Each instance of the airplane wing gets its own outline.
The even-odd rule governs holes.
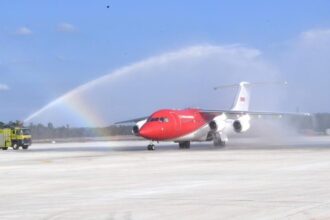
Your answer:
[[[253,117],[259,118],[263,118],[267,117],[267,118],[271,117],[280,118],[287,116],[307,117],[312,115],[309,113],[302,113],[282,112],[268,112],[248,111],[242,111],[224,110],[201,110],[199,111],[203,114],[214,116],[214,117],[222,114],[226,114],[229,118],[235,118],[239,117],[243,115],[249,115]]]
[[[199,110],[201,114],[204,114],[209,117],[206,118],[212,118],[222,114],[226,114],[228,118],[236,119],[237,118],[243,115],[251,115],[249,116],[261,119],[259,118],[281,118],[286,116],[301,117],[307,117],[312,115],[309,113],[302,113],[282,112],[268,112],[248,111],[243,111],[223,110]],[[128,124],[136,123],[143,120],[147,119],[149,116],[143,116],[145,117],[141,117],[133,119],[122,121],[116,122],[115,125]]]
[[[146,117],[142,117],[128,120],[124,121],[116,122],[115,125],[123,124],[127,124],[136,123],[143,120],[147,119],[149,116],[144,116]]]

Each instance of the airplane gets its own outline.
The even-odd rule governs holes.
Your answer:
[[[172,141],[179,144],[179,149],[185,149],[190,148],[190,143],[192,142],[213,141],[213,145],[216,147],[224,147],[228,141],[228,135],[235,133],[244,133],[250,129],[250,122],[253,117],[260,118],[264,116],[276,116],[280,119],[284,114],[289,115],[309,116],[309,113],[285,113],[257,112],[249,111],[251,86],[255,85],[278,84],[287,84],[287,82],[259,82],[255,83],[241,82],[238,84],[228,85],[215,87],[214,90],[231,87],[239,87],[231,109],[229,110],[206,110],[195,108],[190,108],[178,110],[172,109],[162,109],[153,113],[148,117],[144,117],[126,121],[118,122],[116,124],[136,122],[132,129],[132,133],[137,136],[139,136],[151,141],[151,142],[147,147],[148,150],[155,150],[155,146],[154,142],[167,141]]]

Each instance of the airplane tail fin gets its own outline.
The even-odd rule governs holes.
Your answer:
[[[239,85],[238,91],[237,91],[235,99],[233,104],[231,110],[236,111],[247,111],[249,110],[250,100],[250,89],[251,91],[250,84],[247,82],[240,82]]]
[[[250,96],[251,92],[250,92],[252,84],[253,85],[261,85],[278,84],[285,85],[288,83],[286,82],[257,82],[253,83],[245,82],[241,82],[238,84],[234,84],[230,85],[220,86],[214,88],[215,90],[225,88],[234,87],[238,87],[238,90],[235,97],[231,110],[236,111],[247,111],[249,110],[250,100]]]

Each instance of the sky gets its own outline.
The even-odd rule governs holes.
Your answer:
[[[106,125],[115,121],[148,114],[160,107],[177,108],[192,106],[215,108],[228,108],[232,92],[227,92],[215,94],[207,89],[216,85],[241,81],[276,80],[284,80],[290,82],[284,93],[276,90],[279,95],[269,94],[270,99],[265,99],[262,90],[256,90],[254,109],[265,110],[323,112],[330,112],[330,103],[326,101],[330,90],[330,66],[327,59],[330,55],[330,2],[318,0],[266,1],[211,0],[199,1],[184,0],[155,1],[97,0],[93,1],[63,0],[52,1],[36,0],[1,0],[0,5],[0,99],[2,104],[0,110],[0,121],[23,120],[44,108],[42,122],[55,121],[80,125]],[[76,90],[84,90],[75,98],[64,95]],[[121,75],[114,80],[111,74]],[[161,88],[154,85],[163,82]],[[32,122],[39,122],[37,117]]]

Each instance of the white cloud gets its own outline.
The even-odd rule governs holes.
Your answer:
[[[9,86],[4,84],[0,84],[0,91],[2,91],[9,90]]]
[[[31,35],[33,33],[32,30],[26,27],[21,27],[17,29],[15,33],[17,34],[15,35],[20,35],[24,36]]]
[[[307,48],[305,47],[312,48],[318,48],[322,50],[324,50],[324,47],[330,47],[330,29],[326,29],[312,29],[301,33],[297,41],[295,46],[299,48]]]
[[[66,22],[62,23],[61,23],[57,25],[57,29],[55,29],[59,32],[71,33],[77,31],[77,28],[73,25],[69,23],[64,23]]]
[[[306,31],[301,34],[301,38],[305,40],[315,40],[321,38],[319,37],[324,38],[329,38],[330,36],[330,29],[314,29]]]

